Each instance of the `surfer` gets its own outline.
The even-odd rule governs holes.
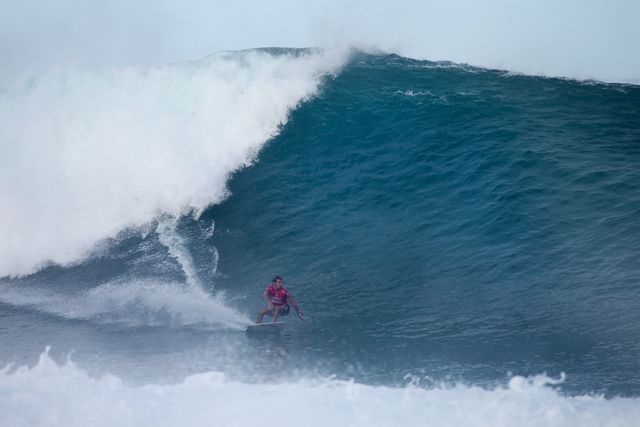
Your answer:
[[[260,324],[265,314],[273,317],[272,322],[276,322],[280,315],[287,316],[290,311],[290,304],[294,308],[298,317],[304,321],[304,317],[298,306],[287,289],[282,286],[283,280],[280,276],[276,276],[273,280],[271,284],[266,287],[263,293],[263,298],[267,304],[267,308],[262,309],[259,313],[255,323]]]

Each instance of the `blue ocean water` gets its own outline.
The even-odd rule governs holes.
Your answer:
[[[231,182],[232,198],[211,210],[202,218],[216,222],[215,244],[221,255],[219,271],[229,276],[218,283],[231,291],[239,282],[258,286],[272,273],[283,273],[313,319],[313,344],[352,363],[367,364],[366,375],[401,378],[404,373],[455,366],[448,374],[466,377],[502,376],[507,371],[531,373],[565,371],[574,374],[577,388],[638,394],[640,383],[640,126],[640,90],[633,88],[531,77],[407,60],[393,56],[364,56],[349,66],[313,100],[298,109],[280,135],[269,144],[255,166],[237,174]]]
[[[453,64],[411,60],[397,56],[356,53],[337,74],[323,77],[318,93],[299,103],[251,164],[229,175],[227,199],[195,215],[160,216],[146,227],[124,230],[81,262],[64,266],[52,265],[30,275],[3,279],[0,361],[31,365],[48,344],[53,358],[62,362],[70,351],[77,366],[97,376],[109,371],[135,384],[181,381],[186,375],[215,369],[241,382],[265,384],[286,380],[332,376],[372,386],[403,387],[409,382],[477,385],[490,388],[506,384],[511,376],[567,375],[557,389],[570,397],[600,392],[607,397],[640,397],[640,87],[520,75]],[[280,274],[307,318],[303,323],[290,314],[283,334],[253,337],[239,331],[262,308],[261,292],[275,274]]]

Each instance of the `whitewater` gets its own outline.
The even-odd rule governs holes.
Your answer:
[[[250,51],[242,53],[220,53],[198,62],[148,69],[111,69],[98,74],[69,70],[57,70],[47,75],[21,81],[0,99],[1,128],[3,160],[0,174],[0,201],[4,207],[0,216],[2,247],[0,251],[0,276],[14,276],[32,273],[47,263],[66,264],[82,259],[100,241],[128,228],[145,226],[161,213],[176,216],[192,213],[197,216],[208,206],[226,198],[225,183],[231,173],[252,163],[261,147],[285,123],[290,110],[316,92],[323,76],[336,72],[344,60],[341,53],[326,54],[274,55],[261,51]]]
[[[332,379],[272,384],[251,384],[228,381],[222,373],[210,372],[194,375],[175,385],[147,385],[140,387],[127,386],[121,379],[113,376],[92,378],[69,361],[62,365],[57,364],[44,352],[34,368],[21,367],[9,375],[6,368],[1,374],[0,389],[3,393],[0,420],[5,425],[19,426],[40,425],[58,425],[133,426],[148,422],[158,426],[189,425],[215,425],[244,426],[262,422],[273,407],[285,407],[283,416],[292,422],[309,426],[323,426],[329,423],[347,426],[433,425],[444,426],[510,426],[516,424],[526,426],[631,426],[640,413],[635,399],[620,399],[606,400],[599,396],[563,397],[548,386],[558,382],[546,377],[525,378],[513,376],[507,386],[491,390],[461,385],[424,388],[411,384],[403,388],[376,387]]]

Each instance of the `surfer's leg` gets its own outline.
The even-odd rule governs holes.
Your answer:
[[[263,318],[266,313],[267,315],[270,310],[267,308],[265,308],[261,310],[260,311],[256,320],[256,324],[258,324],[262,323]]]
[[[274,306],[273,313],[273,318],[272,322],[276,322],[280,315],[280,312],[282,308],[282,306]]]

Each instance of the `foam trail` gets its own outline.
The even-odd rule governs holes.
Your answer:
[[[191,327],[207,330],[229,329],[240,330],[253,322],[233,308],[226,305],[224,300],[218,295],[211,296],[201,290],[195,290],[183,283],[152,280],[147,279],[110,282],[73,295],[60,294],[21,286],[5,285],[1,286],[0,301],[16,306],[24,306],[65,319],[82,320],[100,324],[118,325],[124,327],[152,326],[169,327]]]
[[[34,79],[25,79],[0,95],[0,239],[0,277],[30,274],[49,262],[65,265],[81,260],[101,240],[115,235],[127,227],[142,226],[164,213],[176,217],[192,212],[197,215],[208,206],[219,202],[227,196],[226,181],[231,172],[252,163],[263,144],[276,134],[292,109],[318,91],[323,77],[337,71],[346,58],[342,53],[314,51],[271,54],[264,51],[246,51],[213,55],[202,61],[147,69],[125,68],[99,72],[85,72],[61,69]]]
[[[506,386],[488,389],[473,386],[457,385],[423,388],[409,385],[405,388],[378,387],[337,380],[313,380],[276,384],[254,384],[230,381],[220,372],[207,372],[187,377],[181,384],[130,386],[110,374],[96,380],[70,362],[60,366],[44,353],[33,368],[23,366],[13,371],[7,368],[0,372],[0,424],[13,426],[52,425],[79,426],[132,426],[143,425],[168,426],[203,426],[212,424],[246,426],[260,424],[269,410],[286,402],[285,417],[298,425],[313,426],[339,425],[344,426],[491,426],[626,427],[634,425],[640,415],[640,405],[637,398],[621,398],[605,399],[599,396],[562,396],[550,386],[558,382],[545,376],[513,377]]]

